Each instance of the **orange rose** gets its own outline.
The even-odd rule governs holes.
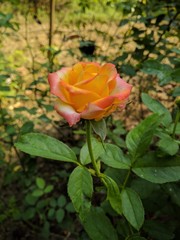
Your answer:
[[[81,62],[76,64],[70,68],[63,68],[56,72],[48,74],[48,80],[50,85],[51,93],[57,96],[58,98],[55,104],[55,109],[62,117],[66,119],[70,126],[75,124],[81,119],[92,119],[99,120],[109,115],[113,112],[118,108],[124,108],[127,99],[130,94],[132,86],[121,79],[114,65],[110,63],[105,64],[101,67],[98,63],[90,62]]]

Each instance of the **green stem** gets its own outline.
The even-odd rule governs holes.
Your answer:
[[[129,169],[124,181],[123,185],[122,186],[122,190],[125,188],[129,178],[130,177],[131,169]]]
[[[87,120],[86,123],[86,136],[88,148],[91,160],[93,166],[97,176],[100,177],[101,174],[96,161],[94,157],[92,146],[92,140],[91,136],[92,138],[91,131],[91,124],[89,120]]]
[[[174,126],[172,134],[172,137],[174,140],[175,136],[176,128],[180,118],[180,112],[179,107],[176,114],[176,116]]]
[[[52,48],[51,50],[52,46],[53,35],[54,23],[55,7],[55,0],[50,0],[50,9],[49,24],[49,44],[48,42],[49,48],[48,52],[49,66],[51,72],[53,68],[53,63]]]

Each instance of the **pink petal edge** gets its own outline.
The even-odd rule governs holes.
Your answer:
[[[114,101],[115,97],[113,96],[107,96],[107,97],[99,99],[99,100],[93,102],[93,104],[103,109],[104,109],[112,105]]]
[[[123,100],[129,97],[130,94],[132,89],[132,85],[126,82],[118,75],[116,78],[116,86],[113,91],[112,91],[110,96],[117,96],[119,100]]]
[[[53,73],[49,73],[48,76],[48,81],[50,85],[50,89],[51,93],[58,97],[61,97],[61,93],[60,91],[59,84],[61,80],[61,79],[66,73],[69,69],[70,68],[62,68],[62,69],[58,71]]]
[[[55,103],[54,107],[57,112],[68,122],[70,127],[74,125],[78,122],[80,121],[80,114],[75,111],[71,106],[65,103],[59,99],[55,102]]]
[[[90,119],[88,120],[92,119],[95,119],[99,117],[104,111],[105,110],[92,103],[89,103],[86,109],[87,110],[84,110],[81,114],[81,118],[86,119]]]

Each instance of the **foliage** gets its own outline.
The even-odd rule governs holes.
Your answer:
[[[145,199],[146,212],[151,211],[151,207],[146,206],[146,202],[151,200],[154,191],[159,197],[159,189],[161,189],[161,193],[164,197],[167,196],[167,192],[163,193],[164,189],[168,185],[158,185],[158,190],[154,189],[155,184],[173,184],[170,182],[175,182],[180,180],[179,172],[180,170],[180,163],[179,158],[176,154],[179,148],[178,140],[171,137],[172,131],[167,131],[163,125],[167,127],[172,123],[172,119],[168,110],[158,102],[152,99],[145,93],[143,97],[148,106],[149,104],[148,100],[154,101],[153,110],[155,113],[151,115],[144,120],[137,126],[129,132],[126,138],[126,142],[128,153],[124,154],[115,144],[106,144],[103,149],[99,143],[95,145],[98,150],[98,155],[96,154],[94,160],[90,154],[92,150],[96,152],[94,147],[89,144],[87,131],[87,143],[88,147],[86,147],[89,152],[93,166],[85,166],[91,161],[74,162],[77,166],[70,175],[68,183],[68,193],[76,211],[79,215],[82,224],[90,237],[95,240],[99,238],[108,239],[112,235],[114,240],[119,238],[115,230],[117,221],[114,228],[105,215],[107,209],[102,206],[93,207],[92,203],[93,185],[92,176],[98,177],[104,185],[102,194],[106,196],[102,204],[108,204],[111,209],[112,216],[124,216],[133,228],[132,232],[127,234],[126,237],[133,237],[134,234],[139,234],[144,237],[147,235],[152,236],[146,229],[146,224],[149,220],[145,218],[144,213],[143,200]],[[30,154],[34,153],[42,155],[40,152],[34,152],[34,144],[36,141],[36,147],[41,150],[41,140],[38,144],[37,140],[43,135],[30,133],[23,136],[27,139],[20,138],[15,146]],[[104,170],[108,168],[112,171],[126,171],[125,178],[122,182],[117,182]],[[48,158],[54,155],[54,147],[59,144],[55,139],[43,136],[49,140],[48,146],[53,143],[53,147],[49,147],[44,151],[43,156]],[[171,138],[177,146],[174,151],[168,151],[161,146],[167,143],[167,138]],[[55,160],[60,160],[67,161],[71,153],[71,148],[65,152],[56,154],[60,156]],[[34,192],[34,195],[42,195],[45,184],[42,179],[37,179],[37,184],[40,190]],[[147,192],[145,198],[141,196],[141,182],[154,187],[147,188]],[[100,164],[97,170],[98,161],[103,162],[102,170],[105,171],[101,173]],[[156,217],[157,222],[164,214],[159,208],[160,215]],[[103,227],[100,222],[106,226],[107,232],[103,232]],[[97,223],[92,226],[92,219],[96,219]],[[148,151],[153,144],[154,150]],[[102,126],[104,129],[104,123],[102,122]],[[59,146],[63,151],[63,146]],[[169,122],[165,121],[167,117]],[[71,157],[73,162],[74,156]],[[174,236],[171,232],[170,236]],[[130,188],[131,184],[134,187]],[[166,221],[163,222],[166,226]],[[147,233],[144,236],[143,232]],[[97,129],[94,131],[97,133]],[[119,237],[122,237],[120,233]]]

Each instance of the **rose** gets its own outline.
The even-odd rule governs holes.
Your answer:
[[[131,91],[132,86],[121,79],[114,65],[110,63],[107,63],[101,66],[97,63],[93,62],[81,62],[76,64],[70,68],[63,68],[56,72],[48,74],[48,79],[50,86],[51,93],[57,96],[58,98],[55,104],[55,109],[62,117],[66,119],[70,126],[75,124],[81,119],[94,119],[98,121],[104,117],[108,116],[118,108],[124,108]]]

